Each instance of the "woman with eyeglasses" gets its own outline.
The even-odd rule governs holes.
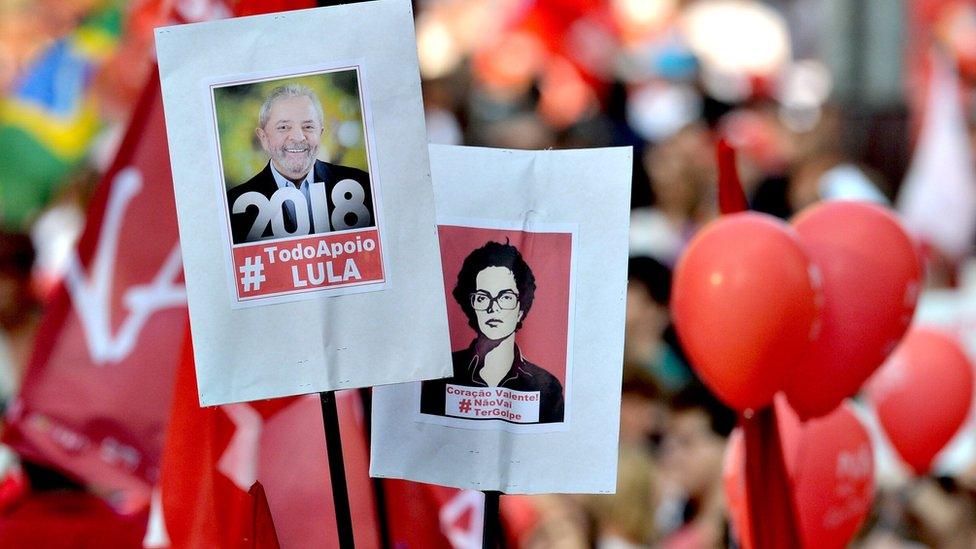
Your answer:
[[[517,345],[515,336],[532,305],[536,287],[534,275],[516,247],[509,244],[490,241],[466,256],[458,275],[457,282],[452,294],[468,318],[468,325],[478,333],[468,348],[453,353],[454,376],[446,379],[426,381],[422,385],[421,412],[425,414],[459,416],[452,410],[446,410],[446,394],[455,386],[509,389],[499,394],[510,400],[538,400],[538,423],[562,422],[564,417],[564,401],[562,384],[556,377],[523,357]],[[462,415],[472,419],[498,419],[515,423],[536,422],[501,416],[474,417]],[[487,392],[497,397],[499,392]]]

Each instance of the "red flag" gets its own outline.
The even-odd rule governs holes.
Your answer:
[[[252,500],[252,515],[253,519],[250,542],[245,544],[246,549],[281,549],[274,526],[273,520],[263,487],[259,482],[255,482],[248,493]]]
[[[130,510],[145,506],[157,473],[174,372],[186,316],[185,297],[166,142],[158,82],[153,82],[141,98],[117,158],[93,196],[86,226],[64,280],[45,314],[21,389],[8,414],[4,440],[28,459],[55,467],[107,491],[116,507]]]
[[[388,526],[391,539],[391,546],[406,549],[451,549],[455,547],[479,547],[481,542],[483,499],[479,492],[469,492],[432,485],[399,480],[383,480]],[[442,508],[447,502],[452,502],[451,508],[444,512],[441,520]],[[470,494],[466,499],[463,494]]]
[[[70,491],[52,491],[33,494],[0,517],[0,547],[42,547],[46,549],[72,549],[89,546],[110,547],[137,547],[144,528],[145,514],[124,517],[117,514],[96,496],[84,492]]]
[[[719,169],[718,188],[719,209],[724,215],[748,210],[748,204],[738,175],[734,148],[724,139],[720,139],[716,144],[716,152],[717,164]]]
[[[236,16],[244,16],[283,11],[311,8],[316,6],[316,3],[310,0],[238,0],[233,8]]]
[[[153,518],[144,543],[146,547],[208,548],[241,546],[242,541],[264,531],[272,520],[277,539],[285,547],[326,547],[338,544],[320,404],[316,395],[203,408],[199,407],[192,348],[188,342],[179,367],[160,485],[161,498],[154,498]],[[357,547],[379,547],[375,506],[368,473],[368,457],[361,404],[355,390],[338,393],[340,427],[353,524]],[[254,511],[257,504],[248,493],[256,481],[260,481],[266,496],[267,515]]]
[[[217,462],[233,435],[234,425],[219,408],[200,408],[197,398],[191,346],[187,335],[177,376],[172,411],[173,420],[167,433],[166,451],[162,463],[162,520],[152,520],[144,543],[146,547],[232,547],[243,537],[244,519],[248,505],[244,490],[233,487],[233,481],[226,476],[213,474]],[[153,514],[157,513],[159,498],[153,498]]]
[[[776,547],[797,547],[798,531],[795,510],[791,499],[790,484],[780,443],[780,436],[777,429],[775,409],[770,405],[748,417],[742,416],[739,421],[745,434],[745,478],[751,494],[748,501],[752,523],[750,529],[752,546],[762,549]],[[719,169],[718,192],[720,212],[724,215],[731,215],[747,210],[748,206],[736,168],[735,150],[724,138],[716,143],[716,156]]]
[[[898,199],[898,208],[906,225],[924,244],[934,247],[953,263],[960,261],[972,252],[976,227],[976,172],[965,111],[960,100],[957,70],[952,61],[933,51],[932,66],[925,116],[912,161]]]
[[[451,488],[435,485],[390,479],[383,481],[388,529],[390,533],[390,546],[402,549],[462,549],[481,546],[483,533],[484,507],[484,497],[481,492]],[[529,532],[535,527],[538,517],[531,502],[523,496],[506,495],[500,499],[500,515],[507,546],[516,547],[526,540]]]

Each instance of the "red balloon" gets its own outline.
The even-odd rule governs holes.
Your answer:
[[[822,297],[818,283],[811,275],[812,266],[791,228],[771,215],[745,212],[725,216],[712,222],[695,236],[676,267],[672,297],[672,308],[677,331],[697,373],[709,388],[727,404],[738,410],[759,409],[769,404],[791,374],[792,365],[809,350],[817,328]]]
[[[895,216],[883,207],[867,203],[847,201],[830,201],[821,203],[802,212],[793,222],[801,242],[822,276],[824,296],[823,327],[816,344],[795,366],[795,374],[788,381],[785,390],[791,405],[803,419],[824,415],[832,410],[846,397],[856,394],[862,385],[893,350],[908,328],[915,308],[921,282],[922,269],[914,244]]]
[[[842,405],[826,416],[801,423],[793,410],[780,399],[776,404],[777,420],[783,445],[784,458],[791,481],[795,506],[800,525],[803,548],[844,548],[858,530],[867,516],[873,502],[874,482],[874,458],[868,434],[848,404]],[[751,544],[744,469],[745,449],[741,429],[736,429],[730,439],[724,466],[723,480],[731,519],[743,547],[748,549]]]
[[[905,462],[919,475],[927,473],[935,456],[951,439],[966,420],[972,403],[974,379],[972,365],[957,341],[951,336],[931,329],[913,328],[896,350],[867,386],[868,397],[875,407],[881,424],[893,446]]]

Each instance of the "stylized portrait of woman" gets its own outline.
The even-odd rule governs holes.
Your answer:
[[[516,336],[531,308],[536,288],[535,278],[531,269],[515,246],[491,241],[469,253],[463,262],[452,294],[467,317],[469,326],[478,334],[467,348],[453,353],[453,376],[446,379],[427,381],[422,383],[421,413],[447,416],[444,404],[449,385],[471,387],[501,388],[526,393],[538,392],[539,410],[538,423],[562,422],[564,417],[564,400],[562,384],[555,376],[523,356],[516,342]]]

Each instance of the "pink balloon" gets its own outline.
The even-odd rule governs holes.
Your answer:
[[[867,386],[868,397],[875,407],[881,424],[893,446],[905,462],[919,475],[927,473],[935,456],[951,439],[966,420],[972,404],[974,377],[971,363],[955,338],[932,329],[913,328],[901,344]]]
[[[792,373],[791,366],[810,350],[820,312],[818,304],[822,299],[818,282],[811,276],[812,266],[791,228],[771,215],[744,212],[725,216],[712,222],[696,235],[676,267],[672,297],[672,308],[677,331],[696,371],[708,387],[727,404],[739,410],[758,409],[768,405]]]
[[[801,242],[822,276],[824,293],[823,326],[816,345],[794,365],[794,373],[784,389],[791,404],[802,419],[824,415],[834,409],[845,397],[854,395],[893,350],[908,328],[917,302],[922,272],[916,248],[896,217],[885,208],[867,203],[847,201],[827,201],[803,210],[793,222]]]
[[[784,458],[791,481],[804,549],[844,548],[865,521],[873,502],[874,482],[874,460],[869,435],[848,404],[842,405],[826,416],[801,423],[793,410],[779,398],[776,404],[777,421],[783,445]],[[745,448],[741,430],[737,428],[733,433],[726,454],[723,479],[731,519],[743,547],[751,547],[744,469]]]

